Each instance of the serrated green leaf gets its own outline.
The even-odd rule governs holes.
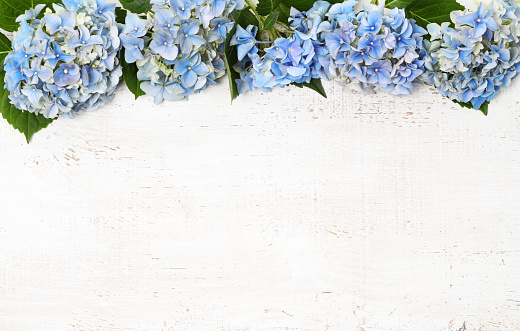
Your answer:
[[[138,69],[136,63],[127,63],[124,56],[124,48],[120,54],[120,58],[123,74],[123,78],[128,88],[134,95],[136,100],[141,96],[146,94],[140,87],[142,82],[138,80],[137,75]]]
[[[278,12],[273,12],[267,17],[264,23],[264,28],[265,30],[269,30],[274,27],[275,23],[277,22],[279,14]]]
[[[24,14],[26,10],[34,7],[39,4],[44,4],[50,6],[57,1],[53,0],[0,0],[0,28],[10,32],[13,32],[17,30],[19,26],[19,23],[15,21],[18,16]]]
[[[249,25],[254,25],[258,27],[259,23],[256,17],[248,6],[242,10],[238,12],[235,22],[232,28],[229,32],[226,38],[224,45],[225,61],[228,77],[230,88],[231,102],[239,96],[238,88],[235,80],[240,78],[240,75],[234,70],[232,66],[238,62],[237,47],[235,46],[230,46],[231,38],[235,33],[238,25],[239,25],[245,28]]]
[[[325,98],[327,98],[327,95],[325,90],[320,79],[317,79],[313,78],[309,83],[303,82],[305,83],[295,83],[291,84],[293,85],[300,88],[306,87],[311,89],[315,91],[321,95]]]
[[[459,10],[464,10],[465,8],[454,0],[415,0],[405,7],[407,18],[413,18],[419,26],[426,28],[428,24],[433,23],[441,24],[445,22],[451,22],[450,14],[454,11]]]
[[[116,17],[116,22],[121,24],[125,24],[126,17],[128,13],[128,11],[120,7],[116,7],[115,11]]]
[[[150,11],[152,7],[150,0],[120,0],[120,2],[123,8],[131,12],[138,14],[146,13]]]
[[[40,130],[47,127],[54,119],[48,119],[41,115],[37,115],[29,112],[20,110],[14,107],[9,101],[9,93],[3,86],[5,74],[3,70],[0,74],[0,82],[2,86],[0,89],[0,112],[2,113],[2,117],[17,130],[25,135],[27,143],[29,143],[32,136]]]
[[[0,33],[0,71],[3,70],[4,64],[4,60],[8,53],[12,51],[11,42],[4,34]]]
[[[489,101],[485,101],[481,106],[479,109],[474,108],[472,104],[470,103],[466,103],[460,102],[456,100],[451,100],[450,98],[450,100],[464,108],[472,109],[481,111],[483,114],[487,116],[488,114],[488,110],[490,102]]]
[[[301,11],[305,11],[309,10],[313,6],[316,1],[317,0],[281,0],[281,4],[282,3],[289,8],[293,7]],[[337,3],[342,3],[345,1],[343,0],[329,0],[328,2],[332,4]]]
[[[272,13],[277,8],[280,3],[281,0],[259,0],[256,9],[258,14],[262,16],[267,16]]]

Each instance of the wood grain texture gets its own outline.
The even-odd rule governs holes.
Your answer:
[[[463,110],[428,87],[420,87],[414,97],[398,98],[382,94],[370,95],[343,92],[339,87],[325,84],[329,99],[298,88],[278,89],[271,94],[249,93],[230,106],[226,81],[185,102],[154,105],[148,96],[136,101],[122,85],[111,105],[73,120],[60,119],[34,137],[30,145],[4,121],[0,121],[0,330],[465,330],[502,330],[520,330],[520,86],[518,81],[493,102],[488,118],[475,111]]]

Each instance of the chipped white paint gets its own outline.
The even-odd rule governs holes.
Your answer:
[[[500,95],[491,106],[489,118],[473,111],[462,110],[427,87],[419,88],[414,98],[342,93],[340,88],[327,85],[329,100],[300,89],[279,89],[270,94],[249,93],[230,106],[225,81],[186,102],[154,105],[148,97],[136,102],[123,86],[110,106],[72,120],[61,119],[35,136],[30,146],[4,122],[0,120],[0,329],[155,330],[457,330],[503,330],[520,330],[520,82]]]

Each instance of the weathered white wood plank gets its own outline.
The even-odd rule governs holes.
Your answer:
[[[250,93],[230,106],[224,83],[186,102],[154,106],[147,97],[137,103],[123,87],[111,106],[72,120],[60,120],[34,137],[30,146],[3,121],[0,125],[1,174],[0,269],[0,324],[3,329],[195,329],[408,330],[459,330],[465,321],[467,330],[515,330],[520,328],[520,209],[519,84],[499,96],[487,117],[473,111],[459,109],[427,87],[419,88],[415,98],[398,99],[390,96],[349,94],[327,84],[329,100],[300,89],[280,89],[270,94]]]

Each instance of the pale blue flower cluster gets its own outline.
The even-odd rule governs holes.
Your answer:
[[[108,4],[103,0],[63,0],[64,6],[53,4],[54,11],[47,9],[42,19],[37,18],[46,5],[39,5],[17,18],[20,23],[19,31],[15,32],[12,44],[13,50],[5,59],[5,87],[10,91],[9,100],[16,108],[52,118],[61,115],[73,118],[77,112],[93,110],[105,104],[111,99],[122,74],[122,70],[119,64],[118,54],[120,47],[119,31],[115,21],[115,4]]]
[[[236,45],[239,62],[234,65],[234,70],[240,74],[240,78],[236,80],[240,94],[258,88],[264,91],[268,91],[275,87],[283,87],[292,83],[308,83],[314,78],[326,78],[318,58],[328,53],[323,42],[318,39],[318,28],[330,6],[329,2],[319,1],[314,4],[313,8],[306,12],[301,12],[291,7],[290,15],[291,28],[294,33],[287,37],[280,37],[272,41],[256,41],[257,28],[251,25],[244,29],[238,25],[235,34],[232,38],[230,45]]]
[[[365,6],[363,11],[356,14],[354,8],[357,0],[349,0],[342,3],[332,5],[328,12],[328,20],[321,23],[317,31],[320,39],[324,39],[329,53],[325,56],[320,57],[320,63],[324,68],[325,73],[331,80],[338,81],[347,88],[365,91],[371,91],[376,89],[399,96],[411,94],[415,83],[424,71],[424,50],[422,46],[425,30],[417,25],[414,20],[406,18],[404,10],[395,8],[390,10],[372,5]]]
[[[125,50],[125,60],[129,63],[136,63],[138,68],[137,78],[142,81],[141,88],[145,93],[154,97],[154,102],[159,105],[163,100],[174,101],[181,100],[204,89],[210,84],[215,84],[215,80],[225,74],[225,64],[223,60],[224,42],[227,34],[233,25],[231,17],[235,9],[242,9],[244,5],[243,0],[152,0],[153,8],[145,20],[134,14],[128,14],[125,27],[121,35],[121,40]]]
[[[520,10],[516,1],[493,0],[488,4],[480,3],[476,11],[457,11],[450,14],[455,28],[450,27],[450,23],[427,25],[432,40],[423,42],[427,51],[425,81],[435,85],[441,94],[451,99],[464,103],[471,103],[474,108],[479,109],[485,101],[489,101],[502,89],[508,87],[513,79],[517,76],[520,68],[520,51],[519,42],[520,30],[519,19]]]

